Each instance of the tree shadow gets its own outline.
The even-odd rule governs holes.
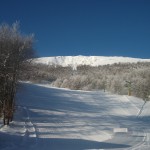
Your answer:
[[[16,135],[11,135],[7,133],[4,133],[0,132],[0,149],[15,150],[53,150],[78,150],[103,149],[112,149],[127,148],[131,146],[124,144],[118,144],[102,142],[90,141],[91,140],[74,139],[56,138],[41,138],[35,139],[37,138],[31,138],[31,137],[25,140],[25,137],[21,137]]]
[[[87,150],[94,149],[110,149],[127,148],[131,146],[127,145],[121,144],[116,144],[101,142],[92,141],[88,140],[76,139],[57,139],[53,138],[55,139],[44,139],[42,142],[42,144],[47,146],[46,142],[47,143],[49,142],[51,143],[49,148],[47,147],[46,146],[44,150],[48,150],[50,148],[53,150],[82,150],[89,149]]]

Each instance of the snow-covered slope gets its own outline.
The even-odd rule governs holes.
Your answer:
[[[33,59],[35,60],[32,62],[39,63],[49,65],[56,65],[54,66],[59,65],[64,67],[66,66],[70,66],[74,68],[75,68],[80,65],[86,65],[95,66],[111,64],[118,63],[128,63],[145,62],[150,62],[150,59],[131,58],[129,57],[119,57],[115,56],[113,57],[97,56],[59,56],[55,57],[45,57]]]
[[[143,105],[143,101],[134,97],[114,95],[109,93],[105,93],[101,91],[93,91],[89,92],[79,91],[75,91],[64,89],[51,88],[50,85],[37,85],[29,83],[22,83],[17,94],[17,104],[13,122],[8,126],[2,126],[0,129],[0,150],[98,150],[103,149],[108,150],[150,150],[150,127],[149,129],[150,121],[149,117],[150,111],[150,102],[147,102],[141,115],[138,115],[142,105]]]

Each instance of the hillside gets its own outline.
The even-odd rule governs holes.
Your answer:
[[[78,66],[83,65],[98,66],[110,64],[119,63],[129,63],[146,62],[150,62],[150,59],[131,58],[129,57],[119,57],[115,56],[113,57],[97,56],[59,56],[55,57],[47,57],[37,58],[32,61],[35,63],[45,64],[48,65],[61,66],[65,67],[70,66],[75,69]]]
[[[139,97],[143,99],[147,99],[149,97],[150,93],[149,89],[150,85],[150,62],[141,62],[137,63],[117,63],[110,65],[104,65],[96,67],[92,66],[77,66],[76,70],[71,67],[51,66],[47,65],[34,63],[30,71],[25,74],[21,74],[23,75],[22,80],[30,81],[38,83],[42,83],[43,81],[48,83],[52,85],[51,86],[63,88],[67,88],[75,90],[105,90],[114,93],[126,95],[129,91],[129,86],[126,81],[131,82],[132,86],[131,84],[132,95]],[[128,60],[124,58],[126,61]],[[139,60],[141,59],[136,59]]]
[[[150,134],[149,123],[150,105],[148,101],[140,117],[137,117],[140,109],[143,104],[142,100],[132,97],[115,95],[98,91],[89,92],[79,91],[74,91],[63,89],[52,88],[47,85],[38,85],[26,83],[23,83],[17,94],[17,103],[14,120],[9,126],[3,126],[0,130],[0,149],[3,150],[91,150],[110,149],[117,150],[115,149],[130,150],[150,150]]]

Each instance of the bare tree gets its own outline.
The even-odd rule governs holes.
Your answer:
[[[18,23],[14,23],[11,27],[7,24],[2,24],[0,27],[0,79],[1,83],[0,88],[0,105],[1,113],[3,114],[4,124],[9,124],[9,121],[12,121],[13,117],[14,108],[15,102],[16,86],[17,86],[19,72],[21,71],[22,67],[24,67],[27,62],[26,60],[33,56],[34,51],[33,50],[33,35],[26,36],[21,34],[19,31],[19,25]]]

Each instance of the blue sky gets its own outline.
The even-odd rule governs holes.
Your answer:
[[[22,32],[26,34],[34,33],[36,41],[35,46],[39,57],[44,56],[55,56],[80,55],[84,55],[113,56],[126,56],[133,57],[150,58],[150,0],[1,0],[0,9],[0,23],[5,22],[11,24],[16,21],[20,21],[20,27]]]

